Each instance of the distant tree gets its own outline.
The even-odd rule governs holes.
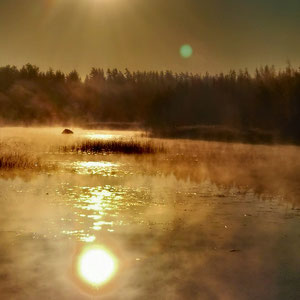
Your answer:
[[[39,67],[36,66],[29,63],[28,63],[20,69],[20,78],[24,79],[33,80],[38,78],[39,76]]]
[[[76,69],[65,75],[62,71],[50,69],[45,72],[40,71],[38,67],[31,64],[27,64],[19,69],[14,66],[6,66],[0,67],[0,119],[9,122],[22,123],[39,122],[64,122],[69,119],[75,122],[94,122],[103,121],[126,122],[138,122],[149,129],[158,132],[171,132],[180,127],[215,126],[238,129],[245,131],[275,132],[282,140],[293,140],[300,143],[300,68],[293,68],[289,63],[285,69],[276,72],[275,66],[265,66],[257,68],[252,76],[247,69],[237,71],[233,70],[215,75],[206,74],[175,73],[170,70],[164,72],[152,71],[148,72],[112,69],[105,70],[93,67],[83,83]]]
[[[66,77],[67,82],[80,82],[81,80],[81,79],[78,72],[75,70],[74,70],[70,72]]]
[[[0,90],[5,91],[19,78],[19,70],[14,66],[12,66],[8,65],[4,67],[0,67]]]

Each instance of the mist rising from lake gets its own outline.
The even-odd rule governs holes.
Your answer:
[[[268,146],[181,140],[153,139],[154,143],[163,144],[166,150],[162,153],[141,155],[74,153],[62,153],[57,150],[61,145],[70,145],[83,139],[125,139],[145,140],[138,131],[85,131],[74,128],[74,136],[61,136],[62,128],[0,128],[0,154],[9,151],[21,152],[39,161],[39,167],[22,170],[18,169],[0,170],[1,245],[0,250],[0,295],[5,299],[39,299],[46,296],[50,299],[89,299],[93,297],[104,299],[297,299],[300,295],[298,284],[300,265],[299,252],[300,242],[299,236],[300,214],[299,206],[300,186],[300,148],[295,146]],[[117,256],[120,264],[116,275],[109,284],[96,290],[83,288],[73,270],[74,260],[85,245],[103,245]]]

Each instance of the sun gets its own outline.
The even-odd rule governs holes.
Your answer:
[[[109,282],[113,278],[117,271],[118,267],[118,263],[116,257],[106,249],[99,247],[95,246],[87,249],[83,251],[78,260],[77,267],[78,274],[81,280],[82,280],[89,285],[95,288],[97,288]]]

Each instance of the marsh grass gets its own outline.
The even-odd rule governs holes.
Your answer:
[[[40,167],[40,162],[38,158],[31,156],[30,155],[25,153],[11,152],[12,153],[4,152],[0,152],[0,169],[35,169]]]
[[[101,153],[108,153],[131,154],[150,154],[161,153],[166,151],[163,145],[159,145],[151,141],[127,140],[118,139],[114,140],[86,140],[80,141],[70,145],[60,146],[60,152],[90,153],[94,154]]]
[[[32,145],[23,143],[24,142],[7,140],[8,141],[0,141],[0,170],[4,170],[19,169],[19,170],[26,169],[37,169],[41,167],[41,162],[39,157],[31,152]]]

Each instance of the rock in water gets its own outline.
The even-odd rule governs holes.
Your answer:
[[[69,129],[64,129],[62,133],[63,134],[73,134],[74,132]]]

